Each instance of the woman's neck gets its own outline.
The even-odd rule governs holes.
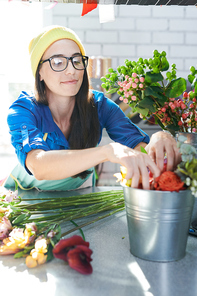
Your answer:
[[[57,96],[54,98],[49,98],[48,101],[50,110],[54,121],[60,129],[67,139],[70,133],[70,121],[72,113],[74,108],[75,102],[75,97],[57,97]]]

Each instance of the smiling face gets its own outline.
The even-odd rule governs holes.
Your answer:
[[[49,60],[41,65],[39,72],[40,76],[40,81],[44,81],[46,89],[46,94],[48,99],[53,98],[53,99],[57,96],[67,97],[71,97],[75,96],[78,92],[81,86],[83,80],[84,70],[76,70],[72,64],[70,60],[66,69],[60,72],[56,72],[51,69]],[[45,52],[42,58],[43,61],[50,58],[54,56],[59,56],[72,57],[80,54],[80,50],[78,46],[74,41],[67,39],[62,39],[53,43]]]

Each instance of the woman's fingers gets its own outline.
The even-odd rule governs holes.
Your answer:
[[[162,132],[158,132],[151,137],[151,142],[147,145],[146,149],[150,157],[157,165],[161,172],[162,170],[163,172],[164,164],[164,157],[167,156],[167,170],[174,170],[180,162],[181,161],[181,157],[178,147],[177,149],[177,144],[175,140],[170,134]]]
[[[152,172],[155,178],[159,176],[160,175],[160,171],[156,165],[150,158],[148,155],[144,154],[139,152],[133,160],[133,161],[132,165],[125,165],[127,169],[127,173],[126,178],[127,180],[131,178],[132,179],[131,186],[135,188],[138,188],[140,183],[141,185],[142,183],[142,188],[145,189],[150,189],[149,176],[148,168],[151,172]]]

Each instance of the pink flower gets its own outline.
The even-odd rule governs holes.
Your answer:
[[[138,83],[139,81],[138,77],[137,79],[136,77],[134,80],[135,83]]]
[[[68,262],[69,266],[74,269],[83,274],[91,274],[93,270],[92,271],[92,267],[90,263],[92,261],[91,257],[92,251],[89,247],[89,242],[85,242],[80,236],[75,235],[67,239],[61,239],[55,246],[53,250],[53,255],[57,258],[61,259],[67,262]]]
[[[127,91],[129,88],[130,90],[131,84],[131,83],[128,83],[126,86]]]
[[[136,100],[136,96],[132,96],[131,98],[134,102]]]
[[[123,97],[122,96],[118,98],[120,99],[118,100],[123,101]]]
[[[195,132],[197,131],[196,128],[193,128],[192,131]]]
[[[128,94],[132,96],[133,95],[133,91],[131,89],[128,93],[130,93]]]
[[[196,98],[193,98],[193,102],[196,102]]]
[[[137,77],[137,73],[132,73],[132,77],[135,78]]]
[[[136,83],[132,83],[132,87],[135,88],[137,88],[137,84]]]
[[[123,102],[127,104],[128,103],[128,99],[124,99]]]
[[[8,236],[9,230],[13,229],[12,228],[12,226],[9,220],[5,215],[0,221],[0,240],[2,240]]]
[[[139,88],[143,88],[143,84],[139,84]]]
[[[171,109],[175,109],[176,107],[173,103],[171,106]]]
[[[18,194],[18,190],[14,191],[8,190],[8,193],[7,191],[5,198],[3,199],[7,202],[11,202],[14,200],[12,199],[17,199]]]
[[[140,82],[144,83],[143,82],[145,81],[144,77],[140,77],[139,81],[140,79]]]
[[[182,121],[179,121],[178,124],[180,126],[184,125],[183,124]]]
[[[166,112],[166,108],[163,107],[161,110],[162,112]],[[161,113],[160,112],[160,114],[161,114]]]

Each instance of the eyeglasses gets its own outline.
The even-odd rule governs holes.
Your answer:
[[[70,60],[73,66],[76,70],[83,70],[87,67],[88,63],[88,58],[87,56],[79,55],[78,56],[68,57],[60,56],[56,56],[50,57],[50,58],[40,62],[40,64],[42,64],[48,61],[49,61],[50,66],[53,71],[58,72],[64,71],[67,68],[69,61]]]

